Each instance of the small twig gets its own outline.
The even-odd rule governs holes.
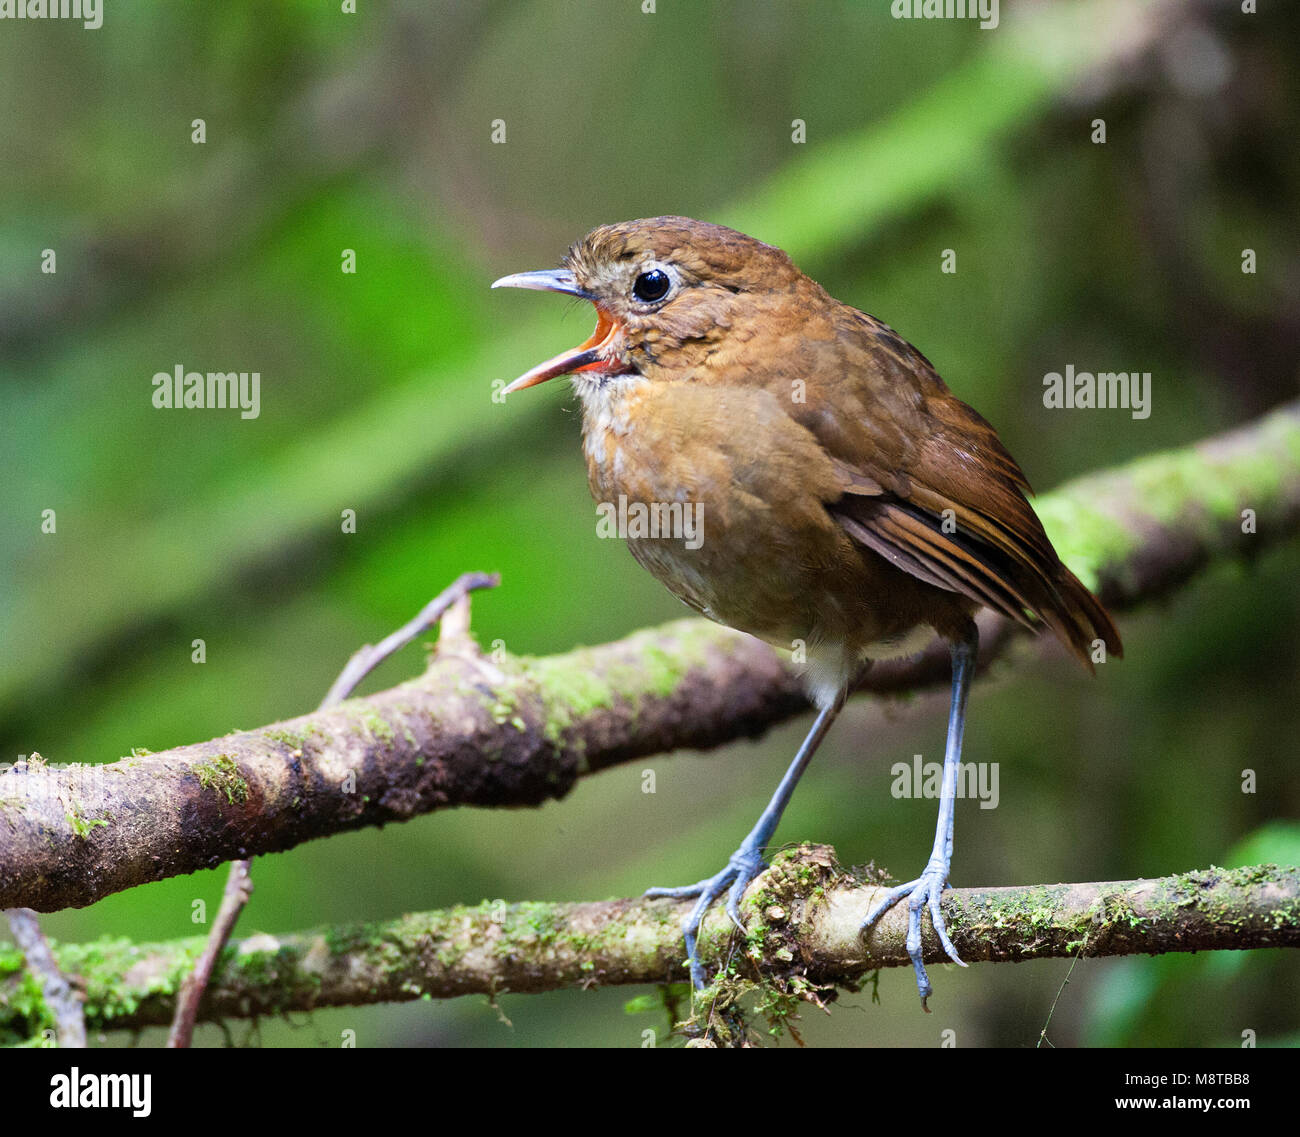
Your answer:
[[[1083,941],[1066,974],[1048,1012],[1047,1018],[1041,1031],[1038,1043],[1036,1048],[1042,1048],[1044,1044],[1051,1048],[1055,1049],[1054,1045],[1047,1038],[1047,1033],[1058,1002],[1072,976],[1075,967],[1086,951],[1088,934],[1085,934]]]
[[[200,1004],[214,966],[230,935],[238,918],[253,889],[247,860],[232,861],[220,907],[204,949],[192,972],[185,977],[178,994],[176,1008],[167,1042],[168,1048],[186,1048],[190,1046]]]
[[[499,584],[499,574],[465,573],[430,602],[410,621],[376,645],[365,645],[352,656],[317,709],[324,710],[348,698],[363,679],[377,666],[447,615],[456,617],[444,631],[444,638],[458,642],[469,640],[469,594],[472,590],[495,587]],[[213,968],[253,890],[249,859],[232,861],[219,911],[200,959],[181,986],[167,1046],[173,1048],[190,1047],[199,1007]]]
[[[441,655],[450,652],[478,651],[470,631],[470,596],[468,591],[464,591],[451,604],[442,616],[439,626],[437,650]],[[493,578],[493,584],[500,578]]]
[[[72,984],[59,968],[49,944],[40,928],[37,913],[27,908],[12,908],[5,911],[15,941],[30,971],[39,979],[46,1004],[54,1015],[57,1044],[60,1048],[86,1048],[86,1031],[82,1002]]]
[[[417,616],[376,645],[365,645],[353,655],[331,688],[320,708],[324,709],[346,699],[363,679],[377,666],[439,621],[445,613],[474,590],[495,587],[499,582],[499,575],[474,572],[463,575],[425,606]],[[467,635],[468,616],[466,607],[463,633]],[[455,632],[462,632],[459,623]]]

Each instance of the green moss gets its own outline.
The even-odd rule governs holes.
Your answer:
[[[5,1010],[5,1024],[0,1030],[0,1046],[46,1046],[44,1031],[55,1031],[56,1025],[54,1015],[46,1003],[39,982],[26,968],[21,953],[16,950],[0,950],[0,1004]]]
[[[281,976],[286,969],[287,960],[280,960],[282,950],[278,944],[274,947],[246,950],[242,945],[235,949],[227,949],[220,961],[225,983],[241,982],[261,992],[277,990]]]
[[[293,750],[303,750],[308,744],[308,734],[304,731],[291,730],[286,728],[273,728],[261,731],[262,737],[272,742],[279,743]]]
[[[1110,491],[1099,485],[1097,494],[1090,494],[1084,486],[1077,482],[1070,485],[1068,494],[1053,493],[1034,500],[1034,507],[1053,545],[1062,559],[1090,589],[1098,588],[1101,567],[1123,565],[1141,544],[1141,539],[1118,524],[1112,515],[1091,503],[1099,499],[1106,500]]]
[[[522,678],[536,688],[547,708],[548,718],[542,729],[545,737],[554,745],[561,745],[573,723],[621,703],[635,710],[642,698],[665,698],[679,689],[691,670],[705,663],[710,653],[717,652],[725,634],[708,621],[690,619],[638,633],[626,640],[626,662],[611,656],[608,651],[576,650],[561,657],[521,657],[517,660]]]
[[[617,689],[603,676],[598,673],[587,652],[579,651],[562,657],[532,658],[521,660],[528,677],[537,688],[545,704],[554,711],[555,721],[548,724],[548,731],[553,725],[565,730],[574,721],[597,711],[613,707],[618,697]]]
[[[1139,929],[1146,923],[1146,919],[1134,911],[1131,899],[1125,892],[1102,894],[1092,907],[1093,922],[1106,930],[1121,926],[1134,930]]]
[[[136,971],[129,987],[122,981],[140,959],[141,947],[126,939],[105,939],[87,943],[59,945],[57,951],[60,965],[66,974],[77,976],[85,992],[84,1005],[87,1025],[92,1029],[111,1028],[115,1019],[136,1014],[144,1003],[155,1000],[169,1005],[183,979],[192,969],[204,946],[203,937],[193,937],[168,948],[173,957],[169,968],[150,973],[144,978]]]
[[[92,830],[99,827],[107,827],[109,823],[108,819],[92,818],[88,819],[81,816],[79,812],[73,811],[65,815],[76,836],[82,839],[87,838]]]
[[[700,949],[715,959],[731,957],[731,961],[695,999],[691,1018],[679,1025],[683,1032],[709,1045],[725,1046],[739,1044],[750,1031],[744,1006],[752,1004],[752,1012],[766,1021],[766,1033],[773,1038],[787,1033],[798,1040],[797,1021],[804,1004],[811,1002],[823,1007],[837,996],[834,989],[817,986],[801,973],[799,935],[808,917],[808,906],[817,904],[817,896],[804,896],[824,889],[847,875],[834,861],[832,849],[806,844],[778,852],[756,888],[749,892],[743,910],[748,914],[744,953],[727,953],[726,942],[733,935],[729,921],[706,921]]]
[[[703,620],[675,624],[674,650],[669,652],[653,641],[646,645],[639,661],[639,667],[643,675],[642,686],[645,693],[662,698],[668,697],[678,690],[690,672],[706,663],[708,652],[718,646],[717,628]]]
[[[1254,444],[1248,448],[1190,448],[1147,455],[1122,469],[1077,480],[1062,489],[1035,500],[1035,508],[1060,555],[1089,586],[1096,587],[1101,566],[1119,569],[1147,541],[1142,525],[1131,523],[1134,517],[1159,525],[1191,526],[1211,547],[1222,543],[1226,535],[1239,533],[1242,509],[1264,510],[1278,500],[1283,489],[1284,471],[1300,459],[1300,434],[1293,416],[1280,410],[1257,428]]]
[[[212,759],[201,761],[195,764],[194,771],[203,789],[214,789],[219,793],[224,795],[228,804],[245,802],[249,796],[249,788],[233,758],[225,754],[219,754]]]
[[[391,724],[382,716],[367,704],[359,704],[357,716],[364,727],[372,736],[386,747],[391,747],[395,740],[395,733]]]
[[[515,704],[513,698],[507,697],[509,693],[503,692],[501,697],[491,705],[490,712],[493,719],[498,725],[504,725],[511,720],[515,710]]]

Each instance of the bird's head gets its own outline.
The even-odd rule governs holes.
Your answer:
[[[785,293],[806,280],[783,251],[728,228],[683,217],[663,216],[597,227],[571,248],[558,269],[519,273],[498,279],[492,287],[515,287],[559,292],[591,301],[598,312],[596,329],[587,341],[533,368],[506,387],[507,394],[565,374],[601,383],[623,376],[660,377],[685,374],[762,299]]]

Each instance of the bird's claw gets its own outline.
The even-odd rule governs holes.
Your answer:
[[[947,884],[948,866],[933,860],[916,880],[891,888],[871,909],[862,926],[863,934],[887,911],[900,900],[908,897],[908,928],[906,947],[915,972],[918,990],[923,1008],[928,1012],[927,1001],[932,989],[922,958],[921,912],[928,907],[934,930],[944,950],[951,960],[961,966],[967,966],[960,958],[949,936],[940,906],[940,898]]]
[[[664,888],[649,888],[643,895],[648,898],[699,898],[683,924],[683,929],[692,984],[697,990],[705,986],[704,970],[698,956],[697,937],[704,915],[716,899],[727,891],[726,912],[738,929],[744,932],[745,926],[740,916],[739,905],[749,884],[763,871],[764,863],[757,850],[742,846],[729,859],[726,867],[713,876],[687,886]]]

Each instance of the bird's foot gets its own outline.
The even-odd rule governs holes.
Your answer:
[[[900,900],[907,897],[909,914],[906,947],[915,972],[918,990],[924,1010],[928,1013],[927,1001],[932,989],[922,958],[921,915],[923,909],[928,908],[936,935],[950,959],[961,966],[967,966],[960,958],[950,939],[940,907],[941,894],[946,886],[949,866],[941,861],[931,860],[919,878],[891,889],[872,908],[862,926],[864,933],[887,911]]]
[[[672,888],[650,888],[643,894],[648,898],[679,898],[699,897],[683,925],[684,936],[692,984],[697,991],[706,985],[704,970],[698,956],[697,937],[704,915],[716,899],[727,891],[726,911],[733,922],[742,932],[745,928],[740,916],[739,905],[749,884],[762,872],[765,866],[757,847],[744,844],[729,859],[726,867],[713,876],[691,885]]]

